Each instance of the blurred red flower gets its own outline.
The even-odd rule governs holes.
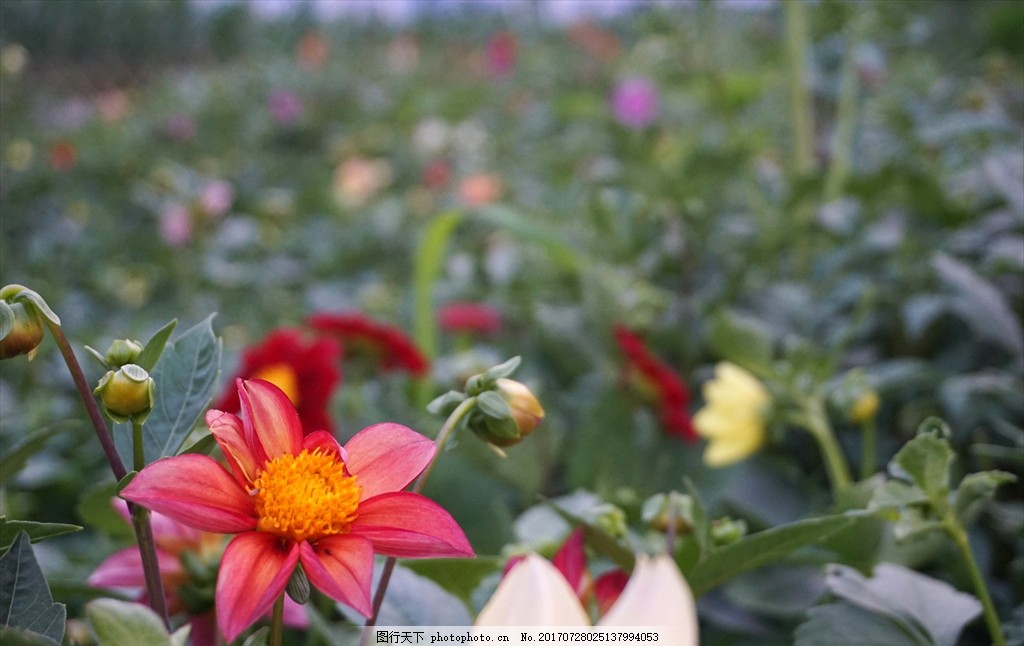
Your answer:
[[[334,426],[328,412],[330,400],[341,379],[340,361],[342,356],[341,346],[332,338],[309,339],[301,330],[282,328],[273,331],[260,343],[244,351],[238,371],[229,379],[221,398],[212,405],[214,409],[235,414],[241,410],[236,379],[262,379],[272,383],[284,392],[296,407],[305,435],[321,429],[334,434]]]
[[[467,332],[472,333],[491,334],[500,330],[502,323],[499,312],[493,307],[481,304],[459,302],[445,305],[438,312],[438,322],[443,331],[452,333]]]
[[[66,140],[60,140],[53,143],[49,148],[48,161],[51,168],[59,172],[69,171],[74,167],[77,161],[77,150],[73,143]]]
[[[651,353],[639,336],[624,326],[615,325],[613,331],[616,341],[628,360],[624,373],[627,381],[656,403],[660,420],[666,432],[691,442],[696,442],[698,438],[687,410],[690,400],[690,393],[688,387],[677,374]]]
[[[511,73],[517,59],[518,45],[516,37],[508,31],[500,31],[493,34],[487,45],[487,57],[488,71],[492,77],[501,77]]]
[[[406,334],[396,327],[382,323],[358,313],[315,313],[307,319],[307,324],[320,332],[331,334],[344,343],[346,353],[353,350],[362,351],[371,356],[376,360],[383,371],[406,371],[415,376],[423,376],[429,370],[429,362]]]

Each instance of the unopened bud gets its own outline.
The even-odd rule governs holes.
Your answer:
[[[675,491],[671,491],[667,493],[659,493],[647,499],[642,506],[641,513],[642,519],[652,528],[660,532],[666,532],[671,528],[678,534],[688,533],[694,525],[694,502],[692,496]]]
[[[511,412],[512,418],[515,422],[519,435],[517,442],[531,433],[543,420],[545,413],[539,402],[530,389],[520,382],[505,378],[501,378],[496,381],[497,391],[506,401]]]
[[[712,521],[711,532],[712,542],[717,546],[725,546],[737,542],[747,534],[747,523],[742,519],[733,519],[726,517]]]
[[[5,359],[21,355],[27,355],[30,360],[33,358],[42,340],[44,333],[43,321],[38,312],[32,305],[18,302],[12,303],[0,300],[0,320],[2,320],[2,329],[6,329],[6,333],[0,340],[0,359]]]
[[[310,583],[301,565],[297,565],[293,572],[286,587],[286,592],[291,599],[300,605],[308,602],[311,590]]]
[[[94,392],[100,399],[107,414],[116,422],[125,422],[133,418],[137,421],[144,421],[153,407],[154,397],[154,382],[146,370],[135,364],[127,364],[116,370],[108,371],[100,381]]]
[[[872,389],[861,394],[853,403],[849,411],[849,417],[854,423],[863,424],[875,418],[880,405],[880,398],[877,392]]]
[[[113,341],[105,356],[106,364],[112,368],[119,368],[127,364],[133,364],[142,352],[143,347],[139,342],[125,339],[118,339]]]

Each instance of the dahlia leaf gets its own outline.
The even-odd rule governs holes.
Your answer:
[[[7,629],[38,634],[59,643],[63,637],[67,610],[63,604],[54,603],[48,586],[36,559],[27,533],[20,532],[9,551],[0,558],[0,630],[4,630],[4,644],[10,634]]]

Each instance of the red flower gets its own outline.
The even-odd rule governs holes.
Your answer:
[[[379,362],[379,366],[383,371],[404,370],[415,376],[423,376],[429,370],[429,362],[410,339],[398,328],[378,322],[370,318],[357,313],[317,313],[307,318],[307,324],[319,331],[334,335],[345,344],[346,350],[359,349],[373,355]]]
[[[281,597],[294,570],[300,563],[311,585],[367,617],[372,613],[371,587],[374,553],[397,558],[472,557],[473,549],[455,520],[438,504],[419,494],[402,491],[431,463],[436,450],[433,442],[408,428],[394,423],[378,423],[359,432],[343,447],[323,430],[303,436],[298,416],[284,392],[264,380],[237,381],[242,407],[241,417],[213,409],[205,418],[229,465],[230,471],[209,456],[190,453],[151,462],[121,491],[121,496],[197,530],[234,534],[223,555],[216,584],[216,619],[227,641],[233,641]]]
[[[475,303],[451,303],[442,307],[438,313],[438,321],[440,326],[444,331],[453,333],[464,332],[487,334],[495,333],[500,330],[502,323],[500,315],[497,310],[489,306]]]
[[[338,343],[332,339],[308,340],[300,330],[283,328],[272,332],[258,345],[249,348],[243,353],[240,367],[213,408],[227,413],[237,413],[241,410],[236,380],[257,378],[269,381],[285,392],[298,412],[305,435],[323,429],[333,434],[334,428],[328,412],[329,402],[341,378],[340,363],[342,352]]]
[[[639,337],[629,329],[619,324],[612,329],[617,342],[628,360],[625,372],[627,380],[638,387],[641,392],[650,396],[658,406],[661,423],[668,434],[677,436],[691,442],[697,441],[697,436],[687,410],[690,400],[689,389],[679,376],[665,364],[654,356]]]
[[[51,168],[57,171],[62,172],[71,170],[76,165],[77,159],[77,151],[75,145],[66,140],[59,140],[50,145],[48,159]]]
[[[518,48],[518,43],[516,37],[508,31],[500,31],[492,35],[487,45],[487,57],[488,71],[492,77],[496,78],[505,76],[511,72],[516,63]]]

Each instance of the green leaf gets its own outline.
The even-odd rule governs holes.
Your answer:
[[[82,530],[82,526],[60,523],[48,523],[20,520],[7,520],[5,515],[0,515],[0,552],[5,552],[14,542],[19,532],[25,532],[33,543],[38,542],[46,538],[67,534]]]
[[[152,371],[156,365],[170,337],[178,322],[177,319],[173,319],[154,334],[145,345],[143,350],[136,359],[135,363],[148,371]]]
[[[773,350],[772,339],[766,328],[755,320],[732,313],[720,312],[712,318],[708,332],[708,342],[717,355],[742,367],[764,378],[771,373]]]
[[[78,421],[69,421],[55,424],[38,429],[30,433],[19,442],[12,446],[8,445],[10,433],[5,433],[3,438],[4,450],[0,456],[0,485],[4,484],[19,472],[29,458],[37,453],[50,438]]]
[[[28,534],[20,532],[9,551],[0,558],[0,628],[12,628],[38,633],[59,643],[63,638],[66,613],[65,605],[53,603],[52,596],[34,555]]]
[[[974,596],[958,591],[946,583],[893,563],[880,563],[869,580],[854,569],[842,566],[832,566],[826,578],[826,584],[833,595],[871,612],[887,617],[923,643],[939,646],[955,646],[962,628],[981,613],[981,604]]]
[[[476,217],[512,234],[525,241],[536,244],[543,249],[560,268],[574,274],[578,273],[588,268],[586,258],[565,242],[565,236],[542,225],[539,218],[527,218],[517,211],[505,205],[491,204],[476,211]]]
[[[1019,357],[1024,355],[1024,335],[1018,318],[999,292],[992,284],[976,273],[966,264],[939,251],[933,258],[931,264],[937,275],[956,293],[960,305],[959,310],[963,318],[978,336],[1001,345]]]
[[[464,215],[459,211],[452,210],[438,215],[428,226],[417,248],[414,263],[413,283],[414,295],[414,338],[418,347],[430,360],[437,356],[437,332],[433,299],[433,288],[441,271],[446,257],[445,252],[448,242]]]
[[[1016,475],[1004,471],[992,470],[969,474],[963,478],[956,492],[954,507],[957,515],[965,524],[980,502],[991,499],[995,492],[1001,485],[1016,482]]]
[[[48,637],[32,631],[27,631],[4,627],[0,627],[0,644],[7,646],[59,646],[60,643]]]
[[[868,505],[868,509],[876,509],[899,508],[909,505],[927,503],[929,498],[918,486],[899,481],[891,480],[886,482],[875,490]]]
[[[943,503],[949,491],[949,469],[955,455],[947,440],[934,433],[926,432],[918,435],[907,443],[894,457],[889,466],[890,472],[895,476],[909,479],[921,489],[935,506]]]
[[[887,617],[875,614],[848,602],[837,602],[812,608],[808,612],[808,619],[796,628],[794,646],[820,646],[824,644],[831,646],[861,646],[881,644],[888,646],[935,646],[929,641],[923,641],[906,632],[903,626]]]
[[[90,528],[99,530],[114,538],[125,539],[134,538],[134,533],[129,522],[115,510],[114,502],[117,490],[117,483],[103,482],[88,488],[82,495],[76,507],[77,516]]]
[[[635,557],[633,551],[625,547],[613,536],[604,529],[596,524],[590,523],[583,518],[562,508],[552,500],[548,505],[571,526],[584,528],[584,541],[598,553],[609,558],[621,568],[627,571],[631,571],[634,565]]]
[[[699,596],[739,574],[781,559],[796,549],[816,543],[838,531],[848,527],[867,514],[850,512],[846,514],[826,516],[798,521],[752,534],[732,544],[716,549],[689,571],[684,573],[695,595]]]
[[[158,615],[148,607],[142,604],[111,599],[98,599],[86,604],[86,614],[98,639],[100,646],[137,646],[141,644],[156,646],[171,646],[171,638]]]
[[[189,454],[191,453],[208,455],[216,445],[216,439],[212,433],[208,433],[189,446],[182,449],[178,454]]]
[[[154,406],[143,428],[143,444],[147,464],[159,458],[177,454],[183,443],[212,399],[212,391],[219,375],[222,348],[220,339],[213,332],[212,315],[179,336],[175,341],[167,343],[163,358],[155,367],[152,376],[155,382],[155,399]],[[133,463],[131,426],[118,424],[115,428],[115,442],[119,453],[127,465]]]
[[[426,577],[433,581],[468,605],[470,604],[472,594],[487,575],[500,570],[504,560],[495,556],[478,556],[471,559],[420,559],[405,561],[404,565],[418,574]]]

